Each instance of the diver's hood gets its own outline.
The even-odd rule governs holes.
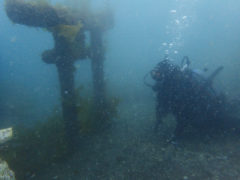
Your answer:
[[[176,70],[176,66],[168,60],[164,60],[157,64],[157,66],[150,72],[151,74],[152,79],[154,79],[156,81],[162,81]]]

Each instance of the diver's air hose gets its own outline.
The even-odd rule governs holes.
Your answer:
[[[150,73],[149,71],[148,74],[147,72],[143,79],[144,84],[147,86],[152,88],[154,86],[146,82],[146,79]]]

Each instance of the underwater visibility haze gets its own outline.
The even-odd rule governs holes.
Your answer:
[[[240,2],[232,0],[225,1],[211,0],[130,0],[5,0],[0,2],[0,163],[7,161],[10,176],[19,180],[34,179],[38,180],[49,179],[69,180],[84,179],[153,179],[170,180],[174,179],[193,180],[240,180],[240,156],[239,152],[240,140],[240,30]],[[6,141],[2,135],[7,132],[10,137]],[[4,176],[0,168],[0,179]],[[190,61],[182,61],[183,57]]]

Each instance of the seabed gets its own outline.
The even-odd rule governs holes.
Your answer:
[[[44,172],[40,175],[32,175],[32,179],[40,180],[45,179],[73,180],[80,179],[102,179],[133,180],[150,179],[173,180],[236,180],[240,179],[240,155],[239,151],[240,143],[239,137],[228,134],[216,137],[206,137],[202,139],[194,138],[184,140],[178,145],[174,145],[166,142],[168,135],[162,135],[168,132],[170,137],[172,127],[167,127],[164,132],[154,136],[152,129],[152,125],[154,121],[153,114],[151,107],[143,104],[133,106],[125,104],[120,107],[121,113],[112,129],[94,137],[86,137],[79,150],[73,157],[66,162],[61,164],[53,164]],[[139,109],[145,109],[140,112]]]

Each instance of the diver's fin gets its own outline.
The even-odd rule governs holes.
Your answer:
[[[223,66],[218,67],[209,77],[208,77],[206,82],[206,86],[212,85],[212,83],[215,77],[223,70]]]
[[[188,57],[189,56],[184,56],[181,62],[181,71],[183,71],[188,68],[189,68],[189,67],[191,63]]]

